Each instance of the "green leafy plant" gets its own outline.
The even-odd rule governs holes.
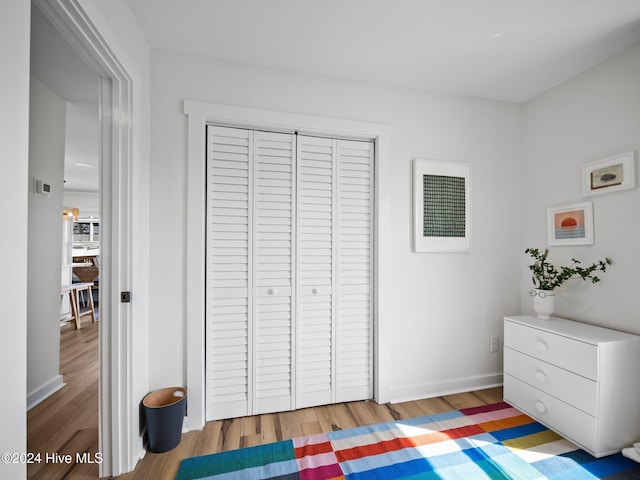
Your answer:
[[[568,266],[556,267],[547,261],[548,249],[540,250],[536,248],[527,248],[524,252],[529,254],[536,261],[528,267],[533,273],[532,279],[535,288],[543,290],[553,290],[561,285],[566,281],[573,278],[581,278],[585,281],[590,279],[593,284],[599,282],[600,278],[593,273],[599,271],[605,272],[607,265],[613,264],[609,258],[598,261],[587,267],[582,267],[580,261],[574,258],[571,259],[572,263]]]

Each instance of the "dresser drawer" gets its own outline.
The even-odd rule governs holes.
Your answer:
[[[598,438],[597,419],[578,409],[529,385],[514,378],[508,374],[504,374],[504,400],[568,439],[591,452],[598,452]]]
[[[598,380],[598,346],[581,341],[510,321],[505,321],[504,328],[504,346],[510,348],[564,369],[593,380]]]
[[[506,347],[504,351],[504,372],[573,406],[595,417],[598,416],[598,383],[584,377],[560,368],[535,358],[521,353]]]

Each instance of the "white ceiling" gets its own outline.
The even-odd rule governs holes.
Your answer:
[[[377,83],[518,102],[524,102],[613,55],[640,40],[640,0],[127,0],[152,47],[252,64]],[[98,168],[81,167],[77,163],[97,164],[97,77],[35,6],[32,10],[32,73],[69,102],[68,145],[65,167],[66,190],[98,191]]]
[[[31,26],[31,73],[67,102],[66,136],[64,170],[64,191],[89,192],[97,192],[99,188],[99,144],[98,75],[85,62],[42,13],[35,4],[32,9]]]
[[[372,82],[518,102],[528,100],[640,40],[640,1],[636,0],[179,0],[127,0],[152,47],[260,65]]]

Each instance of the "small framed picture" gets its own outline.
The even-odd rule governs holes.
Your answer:
[[[414,164],[414,246],[415,252],[466,252],[471,250],[471,166],[466,163],[460,163],[415,159]]]
[[[590,245],[594,243],[593,222],[593,211],[592,202],[585,202],[583,203],[549,208],[547,213],[548,227],[548,243],[550,246],[571,245]]]
[[[611,192],[633,188],[635,187],[635,163],[636,151],[630,151],[615,156],[583,165],[583,193],[585,196]]]

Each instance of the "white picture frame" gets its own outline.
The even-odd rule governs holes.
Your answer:
[[[635,188],[636,182],[635,175],[636,151],[630,151],[600,160],[588,163],[583,165],[582,173],[583,195],[588,196],[613,192],[628,189]]]
[[[414,235],[414,252],[471,252],[471,165],[467,163],[449,162],[435,160],[415,159],[413,173],[414,219],[413,223]],[[445,190],[448,195],[441,195]]]
[[[594,241],[593,214],[593,208],[592,201],[568,205],[548,208],[547,213],[548,235],[548,246],[576,245],[592,245]]]

